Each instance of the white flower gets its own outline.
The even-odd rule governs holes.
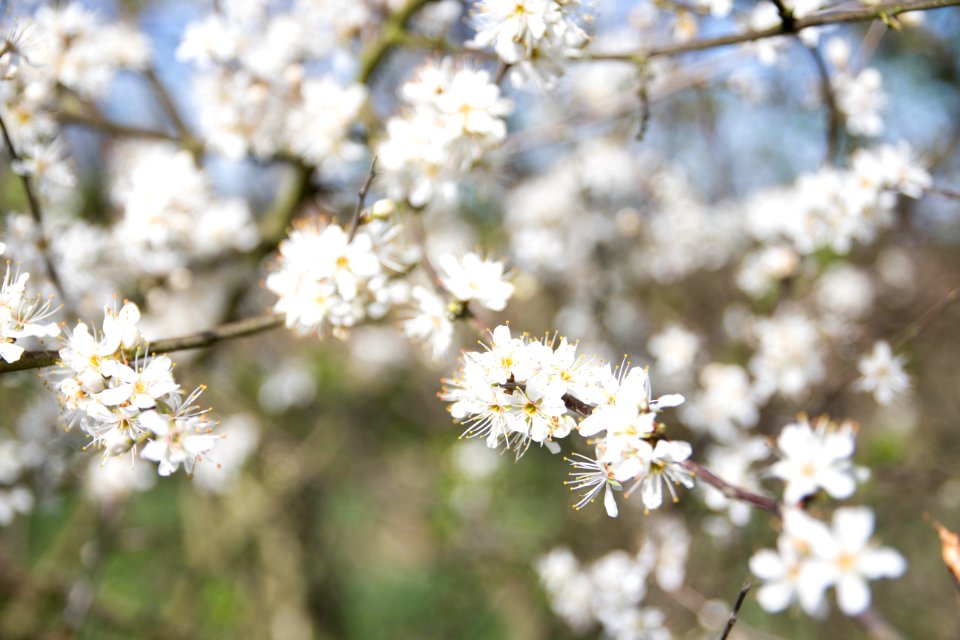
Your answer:
[[[777,543],[777,551],[761,550],[750,559],[750,570],[764,582],[757,594],[758,602],[765,611],[774,612],[785,610],[794,600],[799,601],[801,607],[807,614],[818,614],[823,611],[825,590],[830,586],[830,577],[815,564],[809,561],[810,554],[816,549],[830,545],[830,535],[825,525],[797,509],[787,509],[784,513],[784,533],[779,536]]]
[[[407,199],[413,207],[422,208],[434,201],[454,201],[458,188],[457,183],[464,173],[482,159],[483,155],[500,144],[505,138],[507,129],[505,119],[512,109],[512,103],[501,95],[500,89],[486,71],[455,67],[452,57],[425,65],[418,70],[414,79],[403,86],[400,93],[411,108],[407,113],[387,120],[385,137],[377,146],[377,154],[385,185],[391,197]]]
[[[509,394],[497,384],[491,384],[488,380],[488,374],[475,358],[467,356],[461,376],[444,382],[451,386],[443,388],[440,397],[445,400],[451,402],[449,409],[453,418],[462,422],[467,427],[462,437],[482,437],[489,448],[497,448],[502,440],[508,449],[516,447],[517,436],[508,425],[507,417],[518,402],[518,395]]]
[[[874,515],[870,509],[862,507],[839,508],[833,515],[831,534],[831,544],[824,544],[814,548],[814,553],[819,560],[818,569],[825,571],[831,583],[836,585],[838,603],[842,612],[851,616],[859,614],[866,610],[872,598],[866,581],[881,578],[898,578],[906,571],[906,561],[900,553],[890,547],[877,547],[869,543],[874,527]]]
[[[549,23],[558,20],[560,16],[560,6],[552,0],[481,0],[475,4],[475,12],[472,17],[477,34],[469,45],[483,47],[492,45],[500,59],[506,63],[513,64],[528,56],[541,39],[546,36]]]
[[[25,349],[14,343],[20,339],[30,337],[57,337],[60,331],[56,323],[43,322],[58,309],[52,307],[50,300],[42,301],[38,295],[28,295],[26,285],[30,275],[18,271],[13,275],[9,262],[0,289],[0,357],[7,362],[17,362]]]
[[[736,438],[742,428],[747,429],[756,425],[759,419],[759,411],[756,396],[746,372],[740,366],[709,363],[700,372],[699,379],[702,390],[693,396],[692,400],[680,409],[680,415],[687,425],[699,431],[707,431],[716,439],[726,442]]]
[[[411,296],[417,303],[416,314],[402,323],[404,334],[413,339],[427,343],[431,346],[432,355],[435,360],[445,354],[449,348],[453,333],[453,328],[447,303],[441,298],[429,290],[417,285],[411,292]]]
[[[610,466],[577,453],[567,459],[575,469],[568,474],[574,479],[564,482],[571,491],[585,490],[573,508],[579,510],[591,502],[603,491],[604,495],[604,506],[609,517],[617,517],[619,512],[614,495],[613,489],[621,490],[622,486],[615,478]]]
[[[172,415],[162,414],[155,411],[147,411],[140,415],[139,420],[142,427],[152,432],[153,436],[140,452],[140,457],[158,463],[158,473],[162,476],[168,476],[175,472],[182,464],[188,473],[192,472],[197,462],[212,449],[219,436],[211,434],[208,424],[200,415],[188,411]],[[191,399],[196,396],[192,394]]]
[[[845,72],[838,73],[832,76],[837,107],[845,116],[847,130],[852,134],[873,138],[883,132],[884,124],[880,112],[887,103],[887,96],[882,90],[882,76],[878,70],[873,68],[865,68],[855,76]]]
[[[367,96],[365,87],[356,84],[343,87],[331,79],[309,80],[304,81],[301,87],[302,103],[291,110],[285,124],[285,132],[289,147],[312,164],[330,163],[335,164],[339,161],[358,158],[363,149],[348,140],[349,128],[357,119]]]
[[[100,369],[104,376],[112,379],[110,388],[95,394],[96,399],[107,406],[114,406],[127,403],[140,410],[155,408],[157,402],[178,391],[180,387],[174,380],[172,374],[173,362],[169,357],[160,355],[150,358],[146,361],[136,362],[133,367],[116,361],[109,361]]]
[[[630,489],[631,493],[639,485],[643,504],[648,509],[656,509],[661,506],[663,499],[663,486],[666,485],[674,503],[679,501],[674,485],[681,485],[689,489],[694,487],[693,474],[680,464],[689,458],[692,452],[692,448],[688,442],[660,440],[654,448],[646,470],[636,485]]]
[[[758,319],[753,330],[758,340],[758,349],[749,362],[749,367],[756,380],[755,384],[758,395],[766,396],[774,392],[793,398],[798,397],[812,384],[821,381],[825,373],[822,357],[821,339],[816,326],[804,315],[797,311],[787,310],[777,313],[774,317]]]
[[[516,410],[507,414],[507,425],[514,431],[534,442],[546,443],[552,451],[556,452],[560,449],[546,440],[553,436],[564,437],[571,431],[568,421],[564,419],[567,409],[558,388],[550,385],[543,387],[528,383],[525,389],[517,392]]]
[[[502,311],[506,306],[507,302],[514,292],[514,286],[505,281],[504,266],[502,262],[481,259],[476,253],[468,252],[459,260],[451,254],[444,254],[438,259],[437,263],[441,271],[440,278],[445,289],[462,302],[474,300],[482,306],[495,311]]]
[[[901,356],[894,356],[891,346],[886,341],[879,341],[874,344],[873,350],[869,354],[862,356],[858,364],[858,368],[862,377],[857,381],[856,386],[859,390],[872,393],[876,401],[882,405],[888,405],[907,392],[910,388],[910,379],[903,366],[905,359]]]
[[[924,191],[932,186],[932,177],[922,163],[915,156],[908,143],[902,140],[895,146],[887,144],[871,148],[861,148],[856,150],[851,157],[852,170],[860,184],[872,186],[881,189],[893,189],[908,197],[915,199],[921,197]]]
[[[371,236],[364,230],[358,231],[352,239],[339,225],[309,221],[294,228],[287,239],[281,243],[277,268],[266,278],[266,286],[279,297],[273,310],[286,315],[286,327],[294,328],[301,333],[320,331],[325,320],[336,327],[350,327],[366,314],[363,304],[370,301],[382,268]]]
[[[798,509],[785,509],[784,514],[784,533],[778,538],[778,552],[762,549],[751,558],[750,567],[752,572],[766,582],[758,592],[758,602],[767,611],[781,611],[796,598],[805,612],[818,615],[824,612],[824,595],[829,586],[835,586],[841,611],[850,616],[861,614],[869,606],[871,598],[867,580],[899,577],[906,571],[906,562],[900,553],[888,547],[877,547],[868,543],[874,528],[873,514],[867,507],[840,508],[834,513],[831,529]]]
[[[781,459],[770,468],[771,474],[785,482],[784,502],[791,506],[822,489],[833,498],[842,499],[852,495],[856,487],[856,479],[851,459],[855,446],[853,424],[845,422],[838,426],[830,422],[828,418],[820,417],[813,427],[804,415],[798,422],[785,426],[777,440],[777,452]]]
[[[672,325],[649,339],[647,347],[653,356],[657,358],[656,369],[664,375],[669,376],[685,372],[695,359],[700,347],[700,337],[678,325]]]

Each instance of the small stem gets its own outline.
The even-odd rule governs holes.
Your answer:
[[[148,67],[144,73],[147,80],[158,100],[164,112],[172,123],[180,138],[188,149],[194,150],[196,146],[193,142],[193,137],[179,113],[178,109],[172,97],[156,75],[155,71],[152,67]]]
[[[751,580],[746,579],[737,598],[725,628],[719,640],[726,640],[737,622],[738,614],[744,603],[746,597],[752,586]]]
[[[368,193],[376,174],[376,169],[377,157],[374,156],[370,166],[369,171],[357,194],[357,201],[349,232],[348,241],[353,240],[362,221],[364,205]]]
[[[809,51],[814,62],[820,78],[821,96],[827,110],[826,145],[826,164],[832,164],[837,156],[840,141],[842,120],[840,111],[837,105],[831,77],[825,61],[817,46],[806,47],[801,41],[801,45]]]
[[[929,187],[924,191],[927,193],[944,197],[949,199],[960,200],[960,190],[946,188],[934,186],[933,187]]]
[[[74,111],[60,111],[54,115],[60,123],[66,125],[76,125],[98,130],[113,136],[129,138],[142,138],[152,140],[161,140],[181,144],[181,139],[174,135],[162,131],[123,124],[95,116],[78,113]]]
[[[705,483],[721,491],[727,498],[734,499],[750,504],[755,507],[769,512],[779,517],[781,512],[782,505],[775,499],[755,493],[729,483],[698,463],[691,460],[687,460],[681,463],[683,467]]]

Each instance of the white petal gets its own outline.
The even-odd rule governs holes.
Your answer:
[[[865,580],[861,577],[857,575],[847,575],[842,578],[837,586],[838,603],[841,610],[848,615],[856,615],[863,612],[869,606],[871,599],[870,591]]]
[[[834,514],[832,522],[833,535],[845,551],[852,552],[861,550],[866,546],[874,530],[874,513],[867,507],[849,507],[838,509]]]
[[[862,554],[857,568],[860,573],[868,579],[887,578],[896,578],[901,576],[905,573],[907,566],[905,558],[895,549],[886,547],[867,551]]]
[[[752,573],[763,580],[776,580],[785,576],[787,572],[787,568],[780,555],[769,549],[763,549],[754,554],[749,561],[749,567]]]
[[[763,609],[768,612],[778,612],[784,610],[790,603],[793,598],[794,590],[791,584],[785,581],[764,584],[759,590],[757,594],[758,602]]]
[[[609,517],[618,517],[618,508],[613,491],[608,484],[605,489],[604,504],[607,513]]]

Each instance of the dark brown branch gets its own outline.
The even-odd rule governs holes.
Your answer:
[[[729,483],[698,463],[691,460],[687,460],[682,463],[683,467],[705,483],[719,490],[725,497],[750,504],[755,507],[769,512],[779,517],[781,510],[781,504],[775,499],[755,493]]]
[[[222,325],[218,327],[179,337],[157,340],[148,344],[149,352],[155,354],[166,353],[207,347],[223,341],[244,337],[274,329],[282,325],[284,316],[277,314],[267,314]],[[54,366],[59,359],[59,352],[52,350],[44,351],[25,351],[17,362],[12,363],[0,362],[0,374],[5,373]]]
[[[50,247],[45,232],[41,207],[29,176],[16,171],[26,196],[30,213],[38,232],[38,246],[51,282],[65,305],[69,303],[61,280],[50,255]],[[20,158],[3,120],[0,117],[0,132],[12,163],[20,162]]]
[[[577,58],[584,60],[609,60],[631,62],[657,57],[666,57],[796,33],[804,29],[819,26],[876,20],[887,21],[896,16],[905,12],[935,9],[960,5],[960,0],[919,0],[915,2],[895,3],[838,10],[829,10],[766,29],[749,31],[727,35],[625,52],[611,53],[596,53],[584,52]]]
[[[731,632],[737,621],[738,614],[744,603],[746,597],[752,586],[751,580],[747,579],[744,582],[740,592],[737,598],[722,635],[721,634],[720,640],[727,640]]]

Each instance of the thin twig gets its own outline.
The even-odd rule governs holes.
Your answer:
[[[500,85],[506,76],[511,66],[510,64],[502,61],[500,61],[497,68],[494,79],[494,84]]]
[[[725,497],[747,503],[755,507],[779,516],[781,512],[781,506],[780,502],[772,498],[755,493],[732,484],[724,480],[700,464],[691,460],[684,460],[681,465],[702,481],[720,491]]]
[[[842,116],[837,104],[830,74],[825,61],[817,46],[807,47],[801,43],[809,52],[814,62],[820,79],[821,97],[827,110],[826,145],[826,164],[832,164],[837,155],[841,133]]]
[[[881,21],[878,21],[871,24],[858,49],[849,67],[850,72],[856,74],[865,67],[873,56],[884,36],[888,30],[888,25]]]
[[[784,23],[767,29],[755,30],[644,49],[614,53],[600,53],[582,52],[573,59],[588,60],[609,60],[627,62],[632,62],[643,58],[666,57],[796,33],[804,29],[820,26],[875,20],[887,20],[905,12],[929,10],[960,5],[960,0],[919,0],[915,2],[894,3],[838,10],[828,10],[799,19],[795,19],[788,25]]]
[[[150,354],[159,354],[207,347],[225,341],[268,331],[283,325],[284,317],[279,314],[267,314],[221,325],[217,327],[184,336],[158,340],[148,343]],[[59,359],[59,352],[51,349],[41,351],[25,351],[18,361],[12,363],[0,362],[0,374],[18,371],[43,368],[56,365]]]
[[[738,614],[744,603],[746,597],[752,586],[751,582],[748,577],[744,582],[740,592],[737,598],[724,630],[719,640],[727,640],[731,632],[737,621]]]
[[[357,193],[357,201],[349,232],[348,241],[353,240],[361,224],[363,216],[363,212],[365,201],[376,174],[376,169],[377,157],[374,155],[367,176]]]
[[[175,135],[163,131],[119,123],[103,118],[79,113],[72,111],[60,111],[54,115],[60,123],[66,125],[77,125],[97,130],[113,136],[129,138],[141,138],[153,140],[160,140],[177,143],[181,143],[180,139]]]
[[[950,199],[960,200],[960,190],[956,190],[942,187],[933,186],[927,188],[924,192],[931,194],[936,195]]]
[[[40,204],[28,175],[16,171],[26,196],[31,216],[37,229],[39,239],[37,243],[41,253],[50,279],[65,306],[70,302],[67,297],[59,275],[53,263],[44,227],[42,211]],[[17,152],[4,121],[0,117],[0,130],[6,148],[12,163],[20,162],[20,157]]]
[[[875,640],[904,640],[902,635],[885,619],[873,609],[867,609],[866,611],[854,617],[867,633],[869,637]]]
[[[193,145],[191,143],[193,137],[180,114],[178,109],[166,87],[162,84],[152,67],[148,67],[143,73],[157,98],[164,112],[173,125],[180,138],[188,148],[192,149]]]
[[[909,342],[915,338],[931,323],[938,318],[960,299],[960,286],[950,290],[936,303],[929,308],[920,316],[895,334],[896,340],[893,345],[894,350],[898,350],[902,348]]]

